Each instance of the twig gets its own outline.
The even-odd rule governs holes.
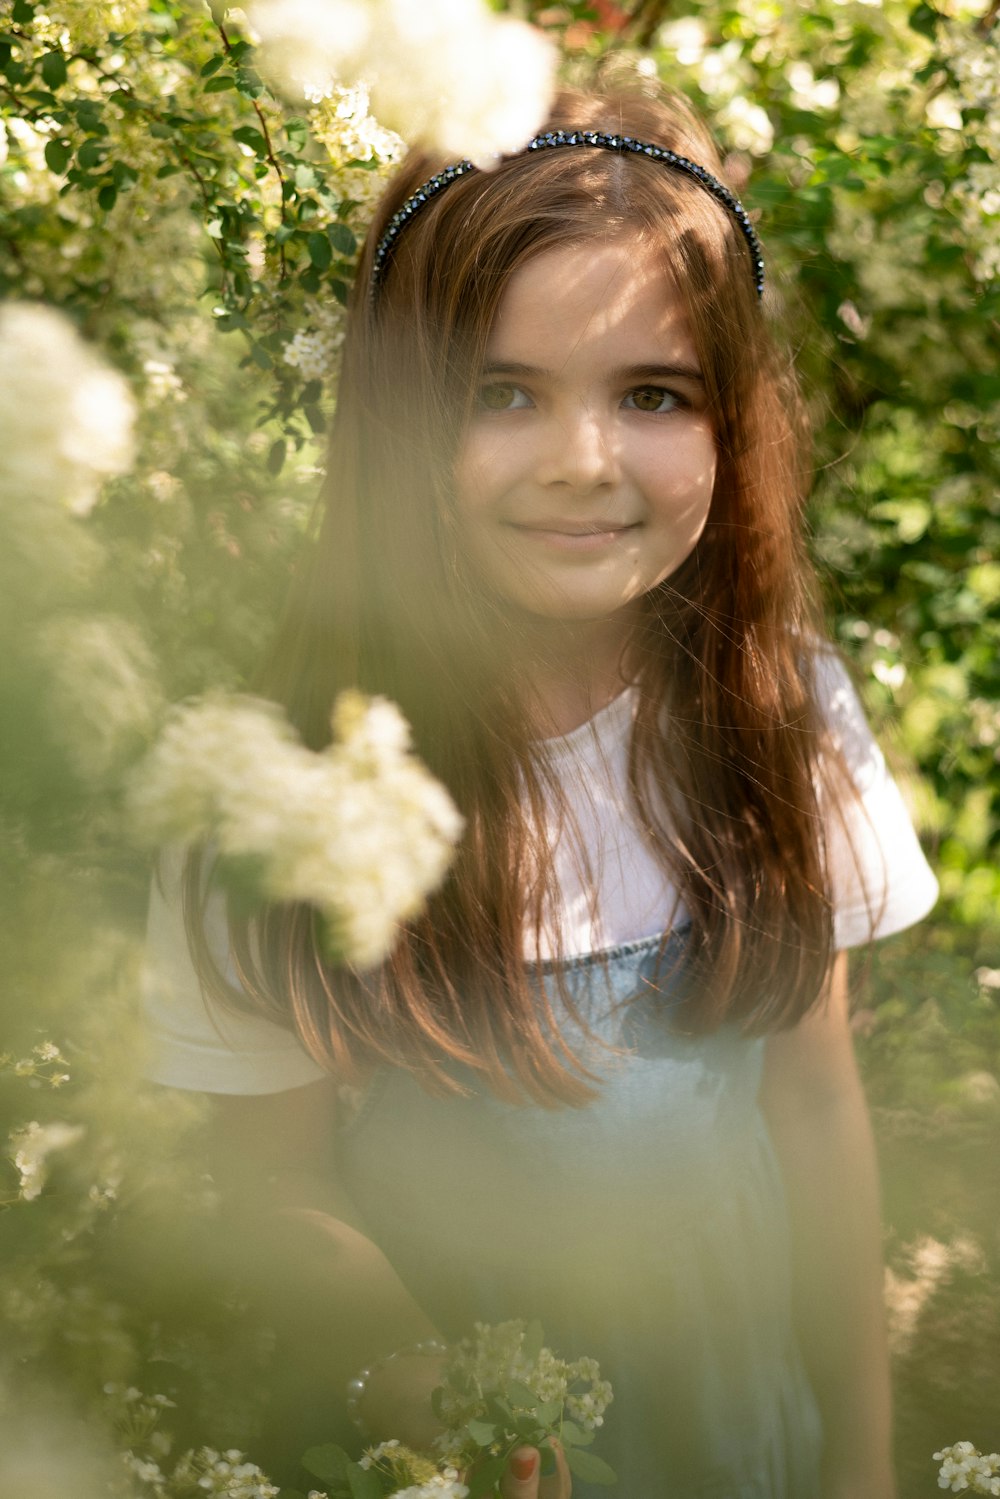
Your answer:
[[[275,154],[266,118],[256,99],[251,99],[251,104],[258,119],[265,144],[267,161],[276,174],[279,184],[281,225],[285,227],[287,223],[285,188],[285,178],[280,164]],[[233,49],[223,22],[216,22],[225,53],[231,61]],[[279,280],[286,280],[287,270],[284,242],[279,245]]]

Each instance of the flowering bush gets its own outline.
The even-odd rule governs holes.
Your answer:
[[[903,1496],[926,1492],[925,1434],[931,1417],[961,1431],[994,1417],[1000,1333],[995,1237],[1000,1072],[1000,385],[993,346],[999,313],[997,8],[985,0],[261,4],[258,12],[182,0],[9,0],[0,18],[0,914],[6,1056],[0,1063],[0,1493],[188,1499],[271,1483],[254,1466],[262,1387],[281,1372],[237,1285],[213,1281],[211,1255],[176,1254],[205,1272],[179,1284],[171,1250],[182,1231],[210,1238],[215,1191],[198,1143],[199,1103],[141,1088],[141,1040],[132,1013],[149,867],[134,852],[121,818],[123,786],[139,755],[158,737],[165,703],[224,691],[227,712],[240,700],[286,589],[292,558],[307,531],[334,399],[344,311],[373,204],[408,141],[483,156],[528,132],[548,77],[548,52],[518,24],[533,16],[561,51],[561,73],[686,90],[715,119],[746,199],[762,217],[770,289],[766,309],[790,329],[818,424],[814,543],[829,584],[831,617],[877,718],[891,717],[917,767],[916,812],[934,844],[945,893],[942,917],[872,960],[872,1007],[857,1018],[891,1205]],[[224,827],[259,879],[266,765],[237,767],[231,801],[205,775],[204,753],[169,739],[200,837]],[[446,855],[453,814],[424,815],[425,782],[403,797],[429,861],[399,859],[382,884],[367,884],[356,926],[337,937],[372,953]],[[259,761],[274,753],[276,794],[329,777],[343,747],[310,759],[271,715],[246,724]],[[279,841],[273,888],[326,896],[339,911],[336,884],[305,827]],[[994,1481],[962,1443],[940,1456],[949,1482]],[[307,56],[323,70],[307,94],[279,91],[285,59]],[[472,1421],[508,1431],[486,1394]],[[390,765],[411,767],[392,726]],[[564,1414],[584,1432],[597,1406]]]

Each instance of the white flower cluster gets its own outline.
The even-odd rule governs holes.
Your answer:
[[[447,793],[410,752],[409,727],[393,703],[348,692],[339,696],[332,715],[333,743],[319,754],[304,747],[278,709],[262,700],[214,696],[178,707],[131,783],[130,807],[137,830],[150,841],[213,842],[223,858],[246,861],[255,868],[260,895],[272,901],[313,903],[325,917],[336,955],[365,968],[377,965],[391,949],[397,922],[417,915],[427,894],[443,879],[464,824]]]
[[[172,1476],[172,1484],[183,1490],[185,1484],[194,1487],[208,1499],[278,1499],[280,1489],[271,1483],[256,1465],[245,1461],[243,1452],[233,1449],[221,1453],[205,1447],[184,1455],[178,1463]]]
[[[335,174],[341,196],[353,200],[366,210],[372,210],[383,190],[388,173],[404,154],[406,145],[398,134],[385,128],[370,112],[370,92],[366,84],[358,82],[350,86],[333,84],[319,97],[309,115],[310,128],[314,138],[324,146]]]
[[[1000,1496],[1000,1453],[980,1454],[971,1442],[960,1442],[933,1453],[934,1461],[941,1463],[938,1479],[939,1488],[957,1492],[966,1491],[973,1494]]]
[[[503,1395],[513,1381],[527,1386],[539,1401],[563,1403],[566,1415],[589,1431],[600,1427],[613,1396],[610,1383],[601,1379],[598,1361],[584,1356],[572,1363],[558,1357],[548,1347],[527,1347],[529,1328],[521,1319],[492,1325],[476,1322],[473,1337],[452,1346],[441,1414],[452,1425],[464,1418],[465,1397],[452,1388],[452,1380],[487,1394],[494,1391]]]
[[[368,1470],[375,1470],[396,1483],[402,1482],[405,1486],[392,1488],[389,1499],[465,1499],[470,1490],[461,1480],[458,1470],[446,1463],[437,1468],[431,1460],[401,1444],[398,1439],[390,1439],[368,1449],[359,1461],[359,1467]]]
[[[413,1485],[393,1492],[388,1499],[465,1499],[469,1492],[468,1486],[463,1483],[457,1470],[451,1467],[445,1467],[442,1471],[419,1485]]]
[[[298,370],[304,380],[326,380],[337,370],[338,356],[344,340],[344,321],[338,305],[328,308],[321,308],[315,312],[311,326],[296,333],[283,349],[282,358],[286,364]]]
[[[123,377],[106,367],[81,339],[68,319],[46,306],[13,302],[0,309],[0,499],[9,504],[61,504],[75,515],[87,515],[95,502],[104,479],[127,471],[133,457],[132,430],[135,406]]]
[[[30,1054],[15,1061],[8,1055],[0,1056],[0,1070],[9,1067],[14,1076],[24,1078],[47,1082],[52,1087],[57,1088],[70,1081],[70,1073],[65,1070],[68,1065],[67,1060],[55,1043],[46,1041],[35,1045]]]
[[[25,1201],[32,1201],[40,1196],[48,1176],[49,1158],[53,1153],[69,1148],[80,1140],[84,1133],[83,1126],[54,1121],[43,1125],[36,1121],[32,1121],[21,1128],[11,1132],[9,1138],[8,1153],[20,1175],[19,1197]]]
[[[498,153],[520,148],[545,119],[554,84],[556,53],[536,30],[514,18],[494,14],[484,0],[253,0],[247,7],[249,21],[261,39],[263,62],[287,88],[315,97],[328,91],[333,83],[348,85],[362,82],[370,86],[373,111],[382,123],[408,140],[422,140],[451,155],[468,156],[486,165]]]

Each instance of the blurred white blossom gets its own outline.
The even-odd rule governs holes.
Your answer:
[[[512,17],[495,15],[482,0],[254,0],[247,8],[249,21],[261,39],[263,61],[286,88],[316,98],[336,84],[370,86],[373,111],[382,125],[411,140],[425,141],[447,155],[468,156],[484,165],[499,153],[519,149],[544,121],[554,87],[555,52],[538,31]]]
[[[733,97],[718,111],[717,120],[732,145],[738,150],[747,151],[755,155],[764,155],[772,148],[774,140],[774,129],[766,110],[738,93]]]
[[[682,66],[697,66],[701,61],[709,45],[709,37],[707,28],[702,20],[695,16],[686,16],[666,23],[659,29],[656,41],[657,47],[674,56]]]
[[[409,728],[391,703],[349,692],[339,697],[332,716],[334,742],[320,754],[306,749],[274,705],[248,698],[211,697],[179,707],[131,782],[130,805],[137,829],[152,843],[212,841],[223,859],[245,860],[254,867],[261,896],[271,901],[313,903],[324,916],[337,954],[363,967],[376,965],[391,949],[397,923],[418,914],[428,893],[442,881],[464,824],[448,795],[410,752]]]
[[[41,1124],[37,1121],[32,1121],[21,1128],[12,1132],[9,1138],[8,1153],[20,1175],[19,1196],[26,1201],[32,1201],[41,1194],[48,1176],[48,1160],[53,1153],[69,1148],[82,1138],[84,1131],[82,1125],[72,1125],[57,1121]]]
[[[70,321],[47,306],[11,302],[0,310],[0,498],[4,503],[40,506],[58,502],[78,516],[91,510],[104,480],[127,470],[133,458],[132,427],[136,408],[123,377],[103,364],[78,335]]]
[[[44,674],[46,703],[54,734],[77,773],[90,782],[99,782],[112,773],[152,735],[163,708],[153,656],[133,624],[117,616],[58,615],[42,626],[37,647],[38,659]]]

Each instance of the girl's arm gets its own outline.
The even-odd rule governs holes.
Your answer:
[[[878,1183],[873,1137],[850,1037],[846,954],[836,957],[825,1001],[795,1027],[767,1038],[761,1100],[786,1184],[793,1240],[795,1313],[800,1342],[823,1417],[825,1437],[823,1499],[895,1499],[891,1452],[891,1394],[882,1287],[883,1279]]]
[[[323,1081],[269,1095],[214,1097],[211,1136],[213,1174],[222,1191],[228,1233],[243,1275],[249,1275],[254,1294],[280,1335],[284,1360],[294,1359],[294,1376],[314,1408],[342,1409],[347,1379],[396,1350],[440,1336],[379,1248],[370,1239],[352,1201],[339,1180],[335,1148],[337,1099],[334,1084]],[[377,1436],[396,1436],[422,1446],[435,1432],[428,1396],[440,1380],[440,1361],[420,1355],[390,1363],[382,1376],[372,1378],[362,1414]]]
[[[336,1155],[336,1089],[324,1082],[265,1096],[215,1096],[212,1135],[214,1169],[227,1203],[230,1222],[251,1250],[252,1278],[282,1337],[284,1357],[294,1363],[294,1382],[313,1411],[342,1409],[346,1381],[363,1366],[412,1343],[437,1337],[436,1330],[407,1290],[383,1253],[370,1239],[338,1177]],[[441,1379],[442,1360],[419,1355],[394,1360],[372,1380],[361,1412],[376,1438],[397,1437],[416,1448],[427,1447],[440,1429],[431,1410],[430,1395]],[[517,1448],[500,1483],[504,1499],[570,1499],[572,1484],[563,1452],[556,1450],[556,1472],[543,1478],[537,1450]],[[309,1440],[324,1440],[320,1431]]]

